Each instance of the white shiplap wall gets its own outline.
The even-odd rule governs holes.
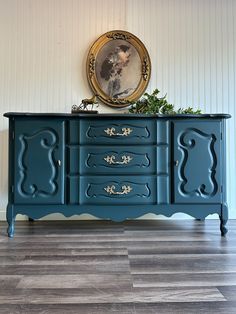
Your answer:
[[[85,64],[89,47],[98,36],[109,30],[120,29],[130,31],[141,39],[149,51],[152,62],[152,77],[148,88],[148,92],[157,87],[163,94],[167,93],[169,101],[181,107],[189,106],[198,107],[208,113],[231,113],[233,117],[228,124],[227,142],[228,146],[227,158],[228,168],[228,200],[231,218],[236,218],[236,185],[235,172],[236,160],[234,135],[235,131],[235,106],[236,20],[236,0],[89,0],[0,0],[0,107],[1,113],[8,111],[55,112],[69,112],[72,104],[79,103],[81,99],[91,95],[86,77]],[[7,198],[7,120],[0,116],[0,219],[5,217]],[[106,106],[100,106],[100,112],[111,112],[114,110]]]

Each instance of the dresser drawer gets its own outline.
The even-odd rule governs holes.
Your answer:
[[[156,174],[156,146],[133,146],[129,147],[123,146],[111,146],[107,147],[95,146],[83,146],[79,147],[70,147],[70,173],[91,174],[128,174],[128,173],[135,174],[143,174],[141,173]]]
[[[73,139],[73,143],[76,143],[85,144],[148,144],[146,143],[152,144],[156,143],[156,125],[154,120],[143,119],[125,120],[117,120],[105,119],[101,120],[97,119],[85,119],[87,120],[75,121],[70,121],[70,138]]]
[[[124,176],[106,176],[94,177],[92,176],[80,177],[80,184],[81,198],[80,203],[83,204],[147,204],[154,204],[157,202],[156,197],[156,178],[154,177],[128,176],[130,177]]]

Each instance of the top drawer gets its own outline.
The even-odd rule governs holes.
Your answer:
[[[121,119],[117,120],[105,119],[101,120],[99,119],[89,119],[77,121],[70,121],[70,143],[73,144],[108,144],[145,144],[149,143],[152,144],[156,143],[156,128],[155,121],[146,119],[122,120]]]

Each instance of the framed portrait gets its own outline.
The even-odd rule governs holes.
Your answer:
[[[89,51],[87,59],[87,75],[90,86],[97,97],[106,104],[113,107],[120,107],[120,108],[128,106],[140,98],[144,92],[148,84],[151,73],[151,64],[149,55],[143,43],[135,36],[129,32],[117,30],[108,32],[99,37],[93,44]]]

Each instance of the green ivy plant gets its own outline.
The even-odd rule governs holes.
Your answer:
[[[201,110],[194,110],[193,108],[189,107],[185,109],[184,108],[180,108],[176,110],[175,109],[173,104],[168,103],[167,98],[166,100],[166,95],[163,97],[157,97],[160,92],[157,88],[152,93],[152,94],[145,93],[143,97],[135,103],[130,106],[129,111],[131,113],[153,114],[201,114]]]

